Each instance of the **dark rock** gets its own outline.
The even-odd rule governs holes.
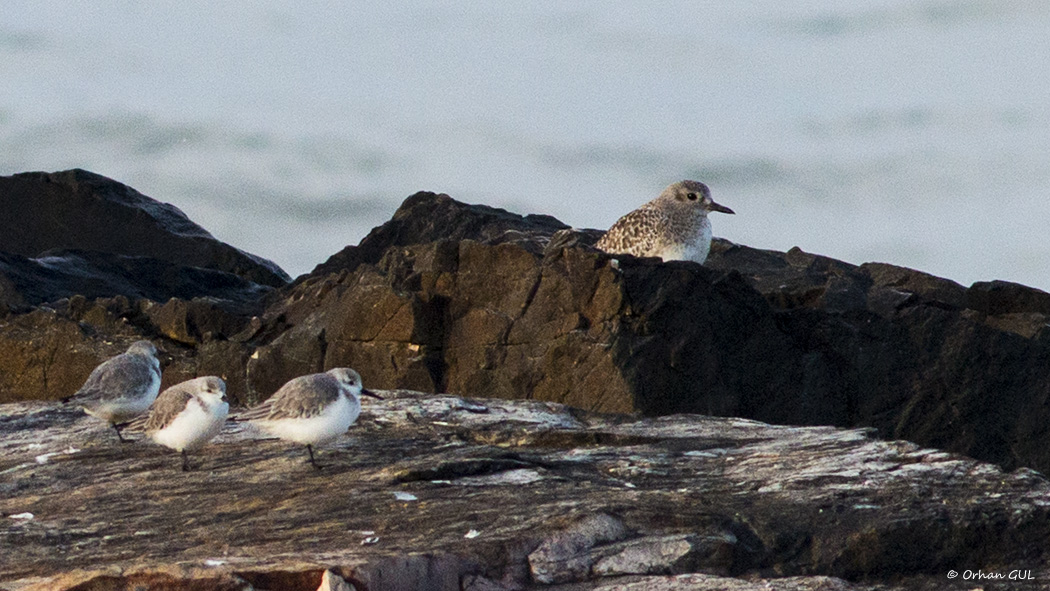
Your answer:
[[[97,174],[76,169],[54,173],[32,172],[0,178],[0,209],[4,214],[0,219],[0,251],[35,258],[50,250],[76,249],[136,257],[147,257],[183,266],[198,267],[231,273],[254,283],[274,287],[285,285],[291,278],[275,264],[218,241],[205,230],[191,221],[176,207],[147,197],[127,186]]]
[[[486,400],[388,390],[383,401],[366,401],[364,415],[347,436],[320,451],[327,469],[310,468],[299,446],[263,439],[234,423],[198,453],[194,472],[182,473],[176,453],[146,442],[116,445],[105,423],[47,402],[0,405],[0,586],[11,589],[273,589],[315,591],[325,576],[373,591],[405,590],[487,591],[534,588],[538,580],[567,580],[558,590],[666,589],[931,590],[1036,588],[1050,577],[1050,482],[1030,470],[1005,472],[992,465],[898,441],[879,442],[862,432],[822,427],[776,427],[748,420],[679,415],[650,419],[591,414],[544,402]],[[1007,580],[977,581],[945,576],[949,570],[992,573],[1029,572],[1036,584]]]
[[[975,282],[966,292],[968,308],[990,315],[996,315],[1020,313],[1036,313],[1050,316],[1050,294],[1036,289],[1010,282],[1003,281]]]
[[[205,339],[189,347],[181,346],[178,339],[162,340],[166,325],[160,310],[180,308],[184,302],[173,301],[163,307],[143,299],[133,302],[122,296],[92,300],[76,296],[26,313],[13,315],[0,324],[0,403],[28,399],[53,400],[67,397],[78,389],[93,369],[104,360],[125,350],[130,343],[144,338],[155,341],[162,351],[160,355],[163,372],[162,386],[166,387],[199,375],[219,375],[227,381],[227,391],[232,401],[242,402],[249,400],[245,368],[252,349],[240,343],[219,338]],[[194,306],[201,306],[215,314],[215,318],[229,320],[227,312],[210,309],[211,302],[192,301],[187,313],[191,319]],[[192,320],[183,326],[199,327],[198,320]]]
[[[684,412],[743,417],[788,424],[874,427],[882,437],[908,439],[1012,467],[1050,468],[1050,295],[1002,281],[969,287],[909,269],[874,262],[859,266],[793,249],[786,253],[754,249],[716,239],[707,265],[608,255],[592,249],[597,232],[571,229],[546,216],[518,216],[502,210],[458,203],[446,195],[419,193],[407,199],[392,220],[295,282],[268,295],[266,310],[247,304],[234,309],[223,284],[208,284],[211,294],[182,293],[176,301],[140,291],[122,297],[92,298],[97,292],[68,296],[25,314],[39,299],[13,275],[0,276],[4,320],[0,321],[0,350],[13,350],[0,392],[8,399],[59,398],[79,386],[90,367],[62,351],[137,338],[162,339],[171,357],[165,376],[190,377],[203,368],[229,379],[231,397],[248,403],[263,399],[292,377],[341,365],[356,366],[370,386],[437,392],[462,392],[567,403],[585,410],[656,415]],[[65,375],[48,368],[52,365],[73,364]]]
[[[378,266],[362,265],[355,272],[307,277],[268,310],[263,321],[288,327],[268,345],[259,348],[259,367],[284,368],[252,388],[270,392],[292,376],[336,363],[369,368],[369,381],[378,387],[408,387],[428,391],[485,392],[507,398],[534,398],[564,402],[593,410],[658,414],[675,411],[733,413],[760,396],[772,400],[791,378],[779,366],[760,371],[765,359],[774,365],[780,354],[794,350],[791,341],[779,331],[767,303],[737,275],[714,272],[692,264],[653,265],[626,258],[616,268],[608,264],[609,256],[573,248],[543,259],[516,244],[486,245],[467,240],[396,248],[397,256],[385,256]],[[751,367],[753,377],[743,377],[748,394],[720,380],[720,364]],[[717,329],[723,321],[740,327],[741,333]],[[696,388],[704,388],[707,395],[695,396]]]
[[[594,247],[600,238],[604,235],[604,231],[599,230],[571,228],[557,231],[553,234],[543,251],[544,256],[552,256],[556,255],[566,248],[583,247]]]
[[[230,396],[237,400],[247,399],[244,362],[252,352],[233,339],[252,327],[252,318],[263,312],[263,296],[291,279],[274,264],[219,242],[175,207],[155,201],[119,183],[79,169],[55,174],[27,173],[0,179],[0,306],[0,401],[61,398],[76,390],[94,366],[114,353],[111,346],[145,338],[168,341],[170,370],[165,375],[165,386],[174,377],[193,377],[196,369],[206,367],[230,378]],[[197,352],[219,352],[227,367],[212,359],[200,359]]]
[[[30,399],[53,400],[69,396],[79,388],[93,369],[106,358],[120,353],[127,345],[110,349],[92,341],[75,321],[50,309],[39,308],[27,314],[14,315],[0,325],[0,341],[3,353],[0,357],[0,402]]]
[[[1050,447],[1044,445],[1050,424],[1050,336],[1043,292],[997,283],[966,289],[951,281],[887,264],[854,265],[794,249],[786,253],[758,250],[717,240],[707,265],[608,256],[589,247],[597,233],[569,229],[485,207],[458,204],[446,196],[422,193],[410,197],[392,220],[272,298],[253,343],[260,346],[248,376],[249,391],[263,397],[293,376],[339,365],[357,366],[371,385],[437,392],[480,392],[505,398],[550,400],[601,412],[641,412],[648,415],[688,412],[745,417],[777,423],[875,427],[883,437],[909,439],[1011,466],[1050,469]]]
[[[918,271],[910,269],[883,263],[866,263],[860,266],[860,270],[870,276],[875,287],[892,288],[901,292],[914,294],[929,305],[937,305],[951,309],[961,309],[967,306],[968,296],[964,287],[955,282]]]
[[[145,313],[159,332],[166,338],[188,345],[194,345],[218,339],[227,340],[242,331],[249,324],[249,319],[242,315],[231,313],[223,300],[212,297],[195,298],[188,301],[174,298],[162,305],[155,304],[147,306]]]
[[[507,243],[517,244],[534,253],[541,253],[554,233],[569,227],[552,217],[545,215],[532,215],[522,216],[484,205],[470,205],[459,202],[444,194],[418,192],[405,200],[389,221],[371,231],[358,246],[347,247],[313,270],[310,275],[314,276],[345,270],[352,271],[361,263],[376,264],[389,247],[424,244],[439,241],[457,242],[465,238],[492,245]]]
[[[164,302],[170,298],[190,299],[204,297],[227,301],[230,309],[251,310],[271,288],[253,282],[231,273],[177,264],[154,258],[128,256],[78,250],[55,250],[34,258],[0,252],[0,300],[13,308],[24,308],[78,295],[91,299],[121,295],[134,299],[144,298]]]
[[[1050,470],[1050,453],[1045,446],[1050,414],[1045,402],[1050,394],[1050,339],[1048,305],[1050,294],[1006,282],[977,283],[968,290],[957,283],[917,271],[880,263],[867,263],[858,267],[793,250],[787,253],[761,251],[720,241],[705,266],[738,271],[773,305],[780,327],[807,352],[799,403],[816,398],[826,401],[823,408],[809,406],[823,417],[820,422],[845,426],[874,426],[886,438],[902,438],[965,453],[1010,467],[1029,466],[1042,470]],[[779,419],[760,413],[743,415],[765,420],[807,424],[806,418],[787,409],[790,418]]]

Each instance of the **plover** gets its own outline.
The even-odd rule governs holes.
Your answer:
[[[79,404],[88,414],[109,422],[116,431],[121,442],[125,442],[119,425],[145,412],[158,396],[161,380],[160,364],[156,356],[157,350],[151,342],[143,340],[132,344],[126,352],[105,361],[93,370],[80,390],[62,402]]]
[[[311,465],[321,468],[315,461],[313,447],[333,440],[347,431],[350,425],[356,421],[361,411],[360,395],[382,398],[363,388],[361,376],[351,368],[335,368],[326,372],[296,377],[285,384],[265,402],[239,415],[236,419],[250,421],[264,431],[281,439],[307,445]]]
[[[620,218],[596,244],[596,248],[612,254],[628,254],[641,257],[661,257],[664,261],[685,260],[703,263],[708,256],[712,235],[711,224],[706,215],[712,211],[734,214],[734,211],[713,201],[707,186],[697,181],[683,180],[667,187],[660,196]]]
[[[132,431],[143,431],[157,443],[179,452],[182,457],[182,471],[189,471],[187,452],[199,448],[212,439],[220,432],[227,418],[229,406],[226,396],[226,384],[220,377],[206,376],[189,380],[170,387],[161,392],[147,413],[128,423],[125,428]]]

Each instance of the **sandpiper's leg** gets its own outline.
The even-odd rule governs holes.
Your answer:
[[[312,449],[312,445],[307,444],[308,453],[309,453],[310,462],[314,467],[314,468],[319,470],[324,467],[316,463]]]
[[[119,439],[121,443],[127,443],[129,440],[124,439],[123,437],[119,426],[115,423],[112,424],[112,425],[117,434],[118,438]]]
[[[190,469],[188,463],[188,457],[187,453],[185,449],[181,450],[182,462],[182,470],[187,473]]]

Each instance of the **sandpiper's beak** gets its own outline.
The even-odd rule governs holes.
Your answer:
[[[729,214],[736,214],[733,210],[727,207],[711,201],[708,207],[709,211],[713,211],[718,212]]]
[[[367,396],[381,400],[383,400],[383,398],[374,393],[369,390],[362,388],[361,390],[361,394]]]

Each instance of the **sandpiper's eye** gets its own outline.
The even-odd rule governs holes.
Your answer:
[[[687,198],[691,201],[696,201],[698,196],[695,192],[691,192],[687,194]]]

